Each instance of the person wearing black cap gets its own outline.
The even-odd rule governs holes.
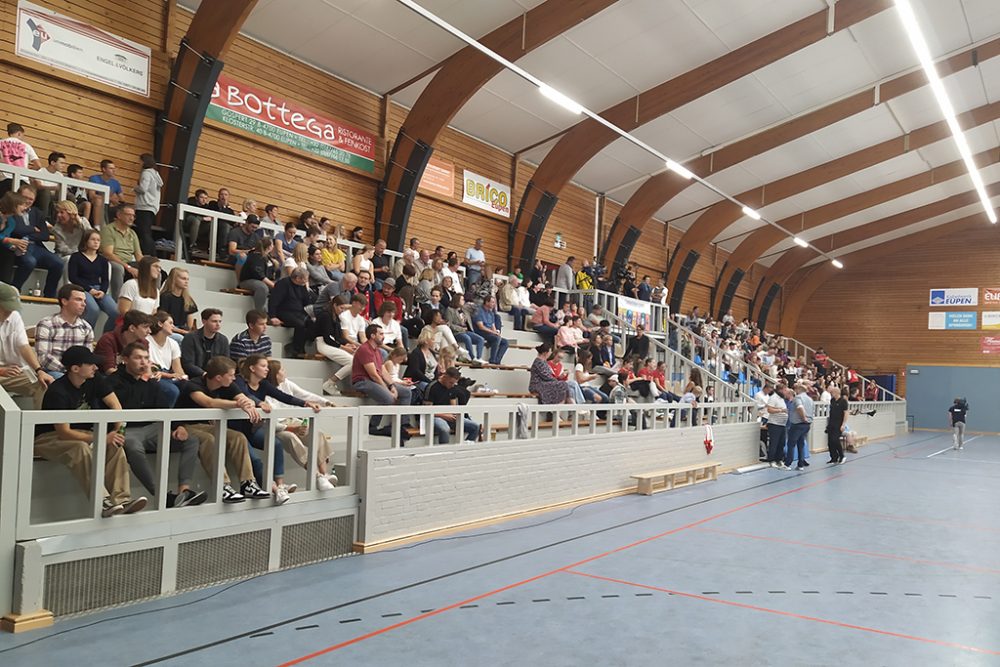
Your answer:
[[[53,382],[53,377],[43,370],[28,339],[25,326],[20,314],[21,306],[20,296],[16,289],[9,285],[0,282],[0,384],[9,394],[33,397],[35,410],[40,408],[43,395],[47,386]]]
[[[448,406],[458,405],[458,393],[456,386],[462,376],[458,367],[450,367],[445,370],[436,381],[429,385],[426,391],[425,405]],[[459,413],[436,413],[434,417],[434,432],[438,444],[448,444],[450,440],[450,433],[457,428],[457,421],[460,415],[463,421],[464,440],[475,442],[479,440],[480,426],[466,415]]]
[[[108,409],[121,412],[122,408],[115,394],[98,372],[99,358],[89,349],[83,346],[71,346],[62,353],[61,362],[67,373],[52,383],[42,401],[42,410],[68,411]],[[34,442],[34,454],[44,459],[64,463],[89,495],[91,484],[93,450],[91,446],[95,439],[92,423],[59,424],[41,424],[37,427]],[[111,423],[106,439],[104,498],[102,516],[107,517],[122,513],[134,513],[144,508],[147,502],[145,497],[131,498],[129,469],[124,450],[125,437],[118,431],[120,424]]]

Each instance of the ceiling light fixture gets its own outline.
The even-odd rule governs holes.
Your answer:
[[[809,247],[809,243],[805,240],[800,237],[796,236],[792,240],[799,246],[805,248]]]
[[[838,259],[832,259],[832,264],[835,268],[839,269],[843,269],[844,267],[843,263]]]
[[[542,81],[537,77],[482,44],[413,0],[396,0],[396,1],[503,66],[508,70],[537,87],[542,94],[574,113],[584,115],[665,163],[667,168],[688,180],[693,180],[710,190],[720,197],[742,207],[744,214],[758,221],[762,221],[789,236],[794,237],[790,232],[773,221],[762,218],[761,214],[736,199],[713,184],[696,175],[658,150],[584,106],[574,101]],[[827,253],[816,250],[822,256],[832,259]]]
[[[997,216],[986,190],[980,173],[973,159],[971,151],[962,129],[958,122],[954,109],[936,69],[934,62],[920,26],[909,0],[894,0],[905,31],[925,73],[932,91],[951,131],[957,147],[991,223],[997,224]]]

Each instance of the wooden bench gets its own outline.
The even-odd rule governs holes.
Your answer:
[[[495,434],[509,431],[509,424],[504,423],[500,424],[492,424],[490,427],[490,440],[495,439]],[[547,429],[551,431],[554,422],[550,420],[539,421],[538,426],[538,432]],[[590,424],[586,418],[580,416],[578,424],[579,428],[589,428]],[[559,428],[572,428],[572,420],[562,420],[559,424]],[[593,425],[600,426],[607,425],[607,419],[597,419]]]
[[[53,298],[21,294],[19,299],[24,303],[52,304],[56,305],[60,304],[57,298]]]
[[[246,296],[252,296],[253,292],[249,290],[241,288],[236,287],[234,288],[223,288],[219,290],[220,292],[230,294]]]
[[[476,369],[507,370],[530,370],[529,366],[524,365],[488,364],[473,364],[469,362],[459,361],[455,365]]]
[[[535,394],[524,392],[499,392],[495,393],[491,392],[472,392],[470,396],[477,398],[491,398],[495,397],[502,398],[516,398],[521,399],[536,398]]]
[[[644,495],[651,495],[657,491],[668,490],[680,486],[694,484],[700,481],[717,480],[717,470],[721,464],[717,463],[704,463],[651,472],[631,475],[632,479],[638,480],[637,493]],[[685,476],[683,481],[679,484],[676,483],[676,477],[681,474]],[[663,487],[653,489],[659,479],[663,481]]]
[[[235,269],[234,265],[229,263],[214,261],[206,259],[197,259],[193,262],[203,266],[233,270]]]

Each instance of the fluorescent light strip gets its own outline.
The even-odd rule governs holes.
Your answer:
[[[932,91],[951,131],[956,145],[963,160],[990,222],[996,225],[997,216],[986,190],[980,173],[973,159],[971,151],[965,136],[957,120],[955,112],[937,70],[918,21],[909,0],[894,0],[905,31],[926,75]]]
[[[507,59],[483,45],[473,38],[412,0],[395,0],[398,2],[500,64],[510,71],[537,87],[542,94],[574,113],[585,115],[663,162],[667,168],[688,180],[693,180],[712,191],[717,195],[741,207],[744,213],[755,220],[761,221],[779,230],[790,237],[794,236],[775,222],[764,218],[756,211],[714,185],[698,176],[664,154],[586,107],[579,104]],[[833,259],[830,255],[814,248],[816,252],[828,259]]]
[[[805,240],[797,236],[796,235],[793,239],[793,240],[797,245],[804,248],[808,248],[809,247],[809,243]]]
[[[832,259],[832,264],[835,268],[839,269],[843,269],[844,267],[843,263],[838,259]]]

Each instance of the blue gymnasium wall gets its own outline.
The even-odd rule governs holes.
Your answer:
[[[965,396],[971,405],[967,420],[967,428],[971,431],[1000,432],[1000,412],[997,408],[997,394],[1000,387],[1000,367],[963,367],[907,365],[906,394],[908,414],[914,416],[914,428],[949,428],[947,410],[957,396]]]

